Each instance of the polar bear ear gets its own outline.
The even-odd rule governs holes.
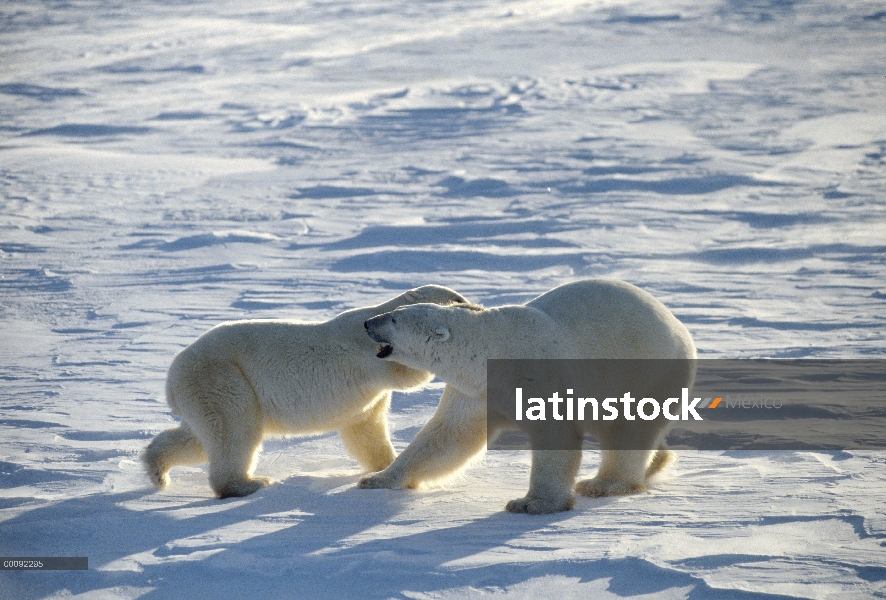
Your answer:
[[[434,333],[437,341],[443,342],[447,341],[450,337],[450,331],[445,327],[441,326],[437,327]]]

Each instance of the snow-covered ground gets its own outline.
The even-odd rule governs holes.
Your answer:
[[[424,283],[442,283],[485,305],[521,302],[561,283],[584,277],[619,277],[655,293],[690,327],[703,357],[882,358],[886,345],[886,2],[817,0],[537,1],[275,0],[183,2],[4,1],[0,12],[0,556],[88,556],[89,571],[0,572],[1,598],[196,598],[200,597],[395,598],[859,598],[886,597],[886,452],[687,452],[650,493],[625,498],[580,499],[572,512],[536,517],[502,512],[505,501],[523,495],[528,481],[529,453],[495,450],[443,487],[408,492],[355,490],[359,470],[334,436],[267,440],[257,471],[280,482],[245,499],[215,500],[201,468],[177,468],[168,491],[151,491],[136,459],[149,438],[174,423],[163,398],[164,374],[174,354],[210,326],[225,319],[283,317],[318,321]],[[421,392],[395,395],[391,418],[395,445],[400,451],[433,412],[442,386],[434,384]],[[592,474],[598,457],[588,452],[581,473]]]

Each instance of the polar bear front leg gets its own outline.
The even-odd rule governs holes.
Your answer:
[[[339,434],[347,451],[365,468],[371,472],[381,471],[390,465],[396,459],[396,454],[390,441],[387,418],[388,410],[391,398],[391,392],[383,392],[365,415],[365,419],[339,429]]]
[[[385,488],[389,489],[412,488],[426,482],[443,479],[454,474],[464,467],[471,459],[485,449],[487,434],[486,414],[485,405],[480,399],[468,396],[451,386],[447,385],[434,415],[418,433],[415,438],[388,468],[381,472],[361,479],[358,486],[365,489]]]
[[[532,456],[532,465],[529,490],[525,497],[508,502],[505,509],[511,512],[538,514],[546,514],[573,509],[575,497],[572,489],[581,461],[581,450],[534,450]]]

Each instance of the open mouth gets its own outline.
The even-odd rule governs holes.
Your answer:
[[[390,344],[385,343],[381,344],[377,347],[378,351],[376,355],[379,358],[385,358],[391,355],[393,348]]]

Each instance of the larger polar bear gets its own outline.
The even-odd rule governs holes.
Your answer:
[[[486,358],[526,359],[551,358],[620,359],[680,359],[681,372],[669,376],[669,383],[691,388],[694,377],[694,359],[697,351],[689,332],[663,304],[645,291],[621,281],[594,279],[564,284],[522,305],[496,307],[411,305],[371,319],[364,324],[370,337],[380,345],[377,356],[415,369],[431,371],[447,384],[435,414],[398,458],[383,471],[359,481],[362,488],[408,488],[455,473],[485,448],[487,439]],[[613,450],[618,432],[593,431],[593,421],[586,425],[601,441],[601,464],[595,478],[574,484],[581,460],[581,448],[569,450],[533,450],[529,491],[525,497],[509,502],[506,508],[513,512],[547,513],[570,509],[574,503],[573,489],[584,495],[599,496],[632,493],[646,489],[648,477],[668,464],[674,457],[664,444],[667,422],[656,421],[642,450]],[[643,373],[628,374],[625,383],[642,385]]]
[[[166,397],[173,413],[182,418],[181,426],[161,432],[147,447],[142,458],[151,481],[160,489],[169,483],[168,471],[174,465],[209,463],[209,483],[219,497],[245,496],[270,483],[270,479],[251,475],[264,434],[313,434],[337,429],[347,450],[367,469],[373,472],[387,467],[396,457],[389,439],[386,417],[392,390],[407,390],[427,383],[432,377],[426,370],[416,370],[397,363],[380,361],[371,354],[374,346],[363,331],[364,320],[405,305],[417,303],[464,303],[466,298],[446,287],[430,285],[410,290],[381,305],[349,310],[326,322],[308,323],[283,320],[254,320],[223,323],[209,331],[175,357],[167,375]]]

